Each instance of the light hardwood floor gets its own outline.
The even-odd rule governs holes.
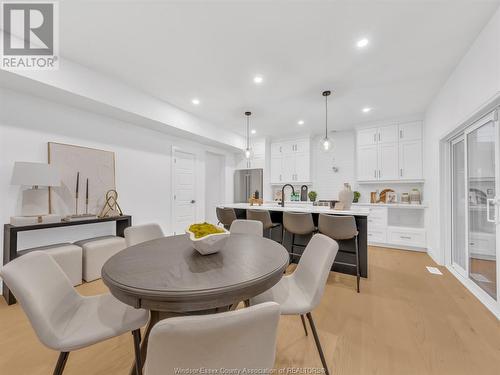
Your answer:
[[[500,323],[448,272],[442,266],[443,276],[430,275],[424,266],[435,265],[427,254],[371,247],[369,251],[369,280],[361,280],[361,294],[355,293],[355,277],[331,273],[321,305],[313,313],[332,374],[422,375],[426,374],[475,375],[498,374],[500,370]],[[39,343],[19,305],[8,306],[2,301],[0,305],[0,374],[17,375],[50,375],[58,354],[45,348]],[[70,375],[110,375],[127,374],[133,357],[131,334],[127,334],[70,354],[65,374]],[[299,316],[281,318],[278,342],[276,367],[320,367],[320,361],[311,336],[305,337]],[[80,293],[90,295],[106,291],[106,287],[99,281],[77,287]]]

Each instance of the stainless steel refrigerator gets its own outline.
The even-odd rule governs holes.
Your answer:
[[[263,190],[263,169],[246,169],[242,170],[236,170],[234,176],[234,203],[247,203],[249,199],[257,190],[260,198],[262,198]]]

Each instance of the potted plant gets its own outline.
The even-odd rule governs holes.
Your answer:
[[[359,201],[359,197],[360,199],[361,193],[358,191],[354,191],[354,194],[353,203],[358,203]]]
[[[315,202],[317,197],[317,193],[314,191],[310,191],[308,194],[308,196],[311,202]]]

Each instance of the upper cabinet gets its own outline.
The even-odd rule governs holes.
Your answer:
[[[398,141],[398,125],[391,125],[382,127],[358,130],[357,135],[357,142],[358,146],[374,145],[384,143],[392,143]]]
[[[421,122],[413,122],[409,123],[396,124],[366,129],[357,130],[357,171],[358,181],[384,181],[407,180],[421,180],[423,177],[422,164],[422,126]]]
[[[299,140],[278,142],[271,143],[271,183],[279,184],[284,183],[305,183],[310,182],[310,139],[297,139]]]
[[[247,160],[242,153],[237,156],[236,165],[236,169],[265,168],[265,163],[266,143],[264,139],[260,139],[252,142],[251,147],[253,151],[253,155],[251,159]]]

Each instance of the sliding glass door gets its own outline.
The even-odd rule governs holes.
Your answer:
[[[468,195],[467,213],[468,219],[467,231],[468,241],[469,269],[469,277],[490,296],[496,300],[497,296],[497,230],[498,210],[496,202],[498,183],[497,179],[498,149],[498,134],[497,123],[493,117],[486,117],[466,131],[467,150],[466,155]]]
[[[500,294],[497,280],[500,273],[498,258],[500,254],[500,143],[499,127],[496,113],[492,112],[473,124],[459,135],[450,141],[451,191],[451,264],[455,271],[481,288],[476,290],[486,299],[492,301],[499,307]]]
[[[451,180],[452,190],[452,263],[455,268],[462,276],[467,277],[468,274],[466,236],[465,230],[466,226],[466,197],[465,158],[465,143],[463,135],[453,140],[451,144],[451,156],[452,176]]]

